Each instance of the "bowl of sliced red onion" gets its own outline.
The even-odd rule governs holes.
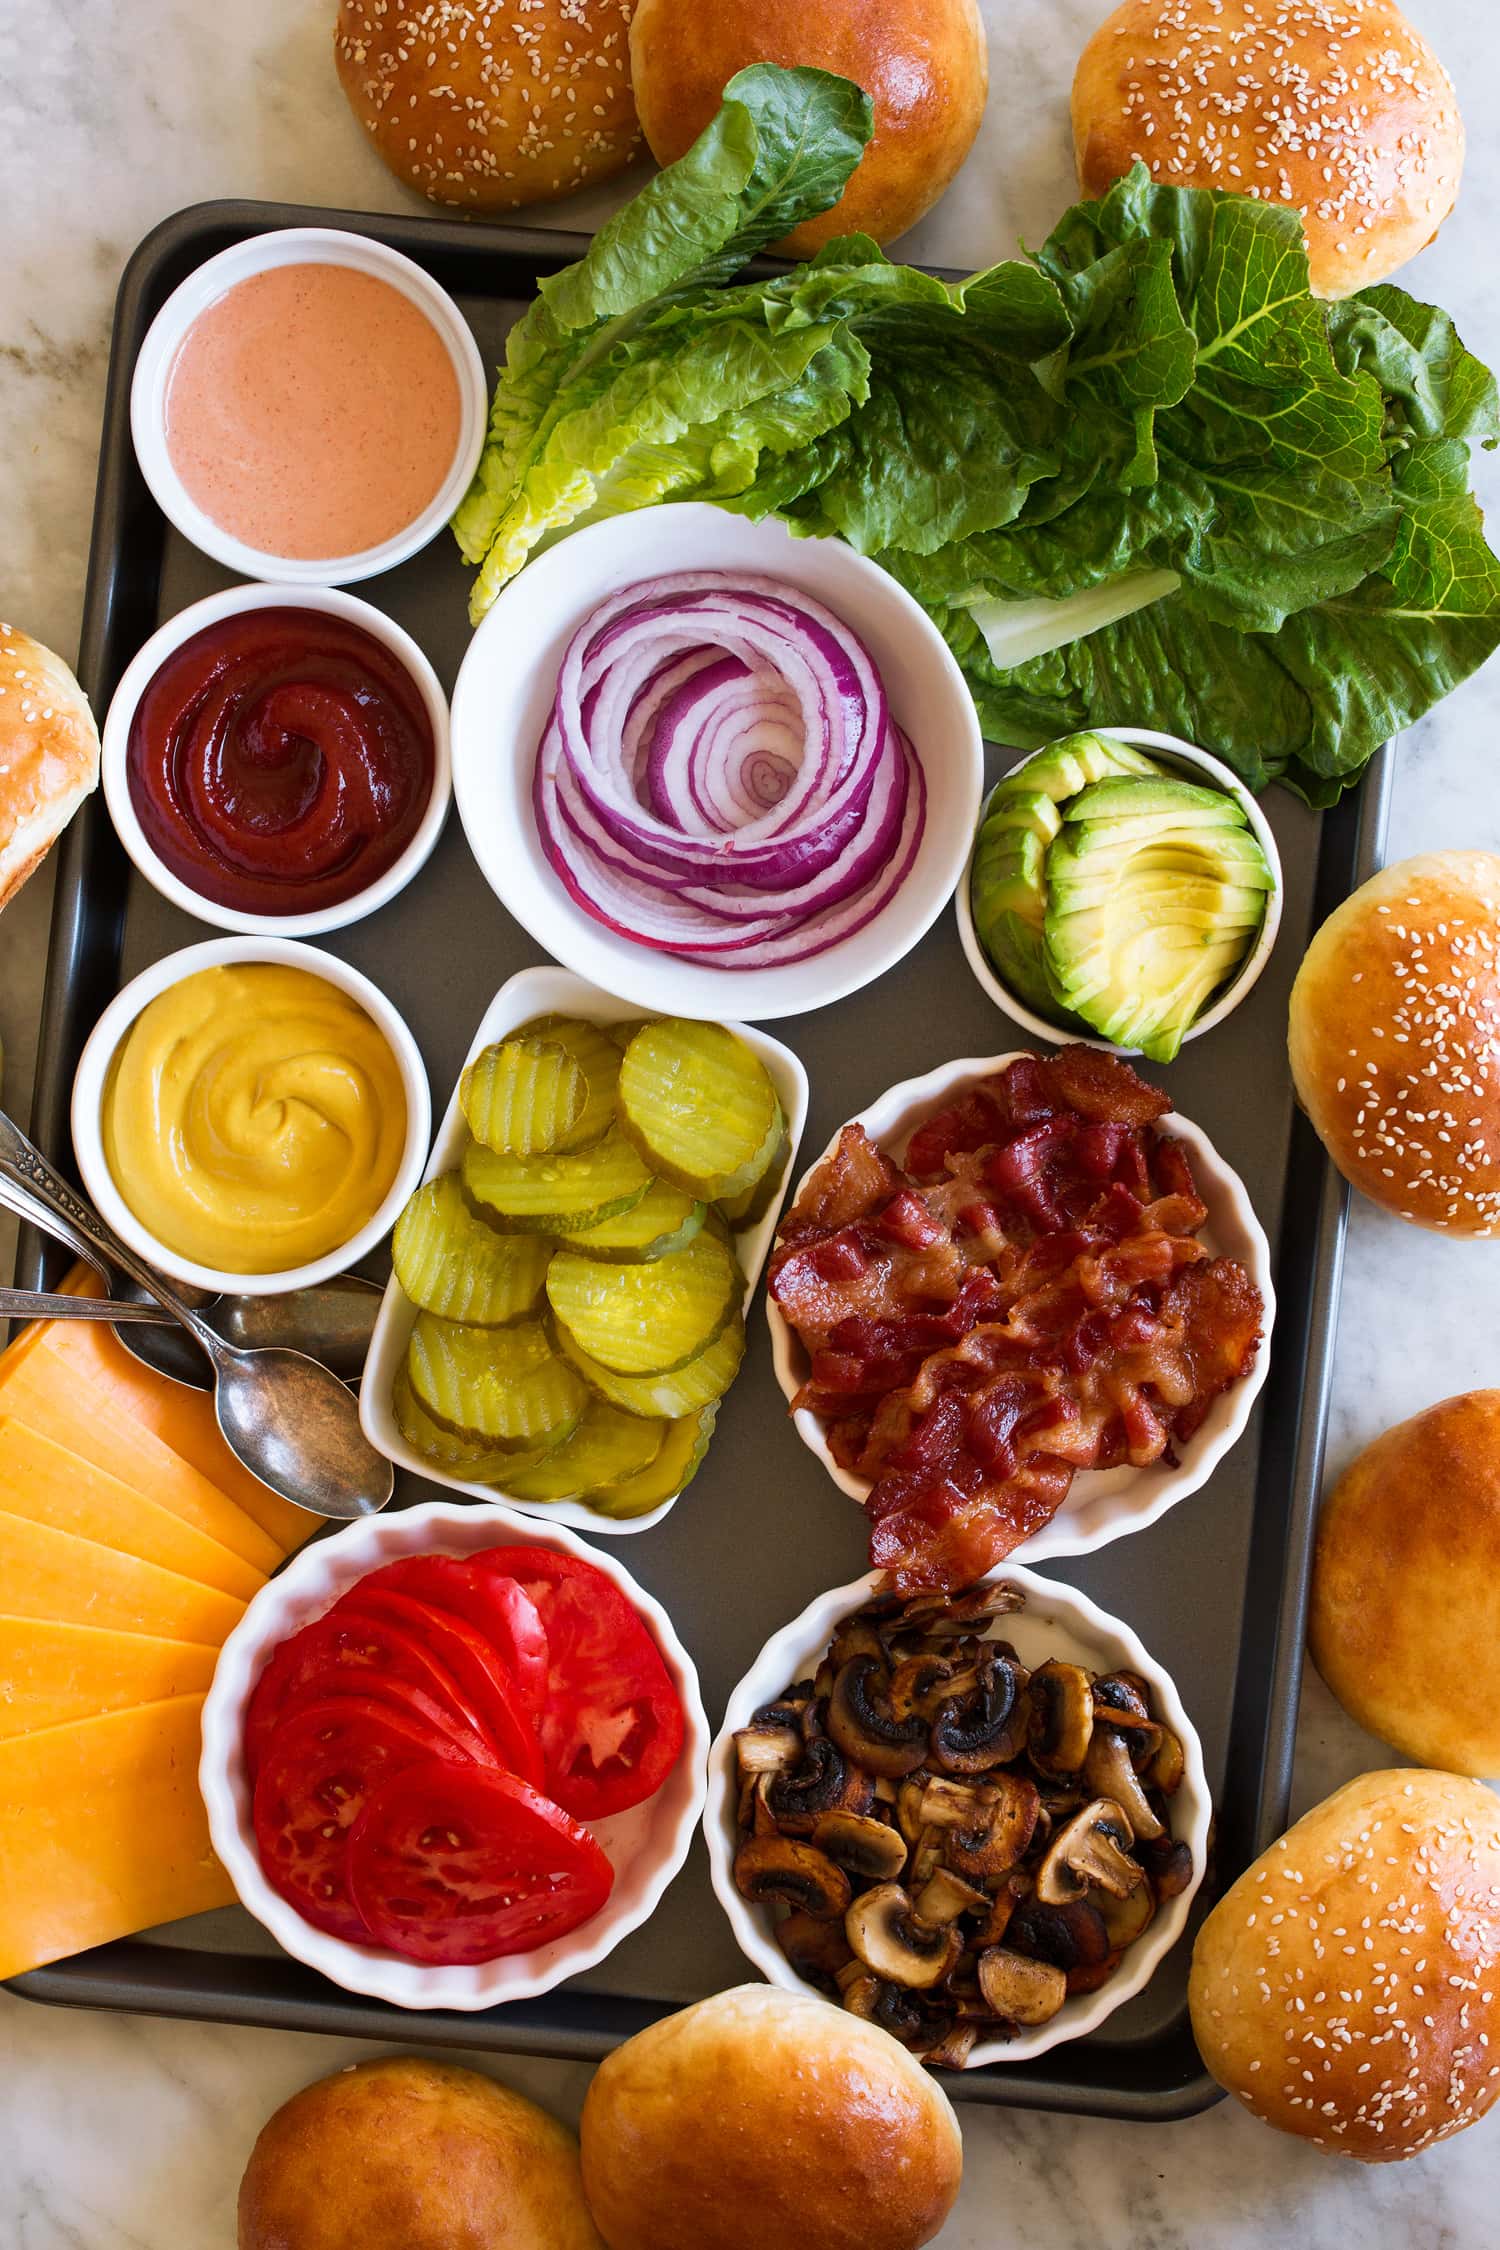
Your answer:
[[[984,768],[978,720],[957,664],[931,621],[895,579],[836,539],[796,539],[778,522],[751,523],[708,506],[682,503],[591,525],[540,557],[506,588],[477,631],[454,688],[452,730],[455,795],[470,847],[502,904],[559,962],[641,1006],[685,1015],[769,1018],[820,1007],[874,981],[910,950],[941,913],[962,873],[978,813]]]

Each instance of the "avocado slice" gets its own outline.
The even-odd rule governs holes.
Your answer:
[[[986,828],[997,830],[1018,830],[1033,834],[1043,842],[1050,842],[1061,826],[1063,817],[1058,803],[1044,792],[1018,786],[1021,777],[1016,777],[1016,783],[1002,783],[993,793],[985,820]]]
[[[1091,730],[1063,738],[1035,754],[1011,780],[1024,783],[1026,789],[1041,791],[1062,805],[1091,785],[1118,776],[1161,777],[1164,770],[1143,752]]]
[[[1165,814],[1191,815],[1196,812],[1208,815],[1212,825],[1246,827],[1246,816],[1236,801],[1219,790],[1189,783],[1171,775],[1159,775],[1153,779],[1123,777],[1103,780],[1081,791],[1069,802],[1065,816],[1069,823],[1086,824],[1094,821]]]

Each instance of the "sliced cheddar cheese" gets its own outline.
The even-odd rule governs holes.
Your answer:
[[[123,1708],[207,1691],[218,1653],[210,1646],[131,1632],[0,1615],[0,1740]]]
[[[156,1564],[248,1602],[265,1582],[267,1576],[182,1518],[104,1470],[16,1420],[0,1415],[0,1501],[7,1511]]]
[[[43,1329],[64,1324],[40,1324],[26,1331],[0,1358],[0,1411],[74,1452],[169,1509],[262,1572],[271,1573],[285,1556],[281,1544],[227,1494],[130,1413],[118,1394],[88,1380],[71,1353],[49,1351]],[[68,1332],[76,1333],[93,1324],[71,1323]]]
[[[60,1725],[0,1742],[0,1977],[11,1976],[87,1948],[234,1901],[234,1889],[212,1850],[196,1779],[203,1695],[191,1694]]]
[[[0,1600],[11,1617],[91,1625],[219,1647],[245,1611],[245,1602],[163,1567],[0,1509]]]

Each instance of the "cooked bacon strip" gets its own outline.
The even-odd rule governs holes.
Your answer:
[[[904,1184],[903,1175],[858,1123],[845,1126],[833,1151],[819,1163],[779,1227],[778,1241],[793,1242],[807,1234],[839,1230],[879,1207]]]

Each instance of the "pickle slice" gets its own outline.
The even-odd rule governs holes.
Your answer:
[[[579,1498],[631,1478],[647,1468],[659,1454],[668,1425],[624,1413],[598,1397],[591,1399],[576,1430],[561,1447],[534,1466],[506,1479],[503,1487],[509,1496],[538,1503]]]
[[[540,1234],[501,1234],[474,1215],[464,1198],[458,1172],[449,1172],[426,1184],[411,1197],[397,1222],[392,1241],[392,1264],[403,1291],[419,1308],[459,1322],[495,1326],[518,1319],[538,1306],[551,1253],[550,1241]]]
[[[463,1191],[495,1225],[506,1231],[572,1233],[598,1225],[633,1208],[648,1193],[653,1178],[633,1145],[616,1130],[576,1153],[557,1151],[528,1158],[499,1154],[474,1144],[465,1153],[461,1168]]]
[[[465,1438],[435,1422],[415,1396],[405,1365],[397,1370],[392,1396],[392,1408],[397,1427],[408,1444],[439,1474],[466,1481],[489,1483],[535,1468],[549,1456],[547,1447],[521,1452]]]
[[[560,1146],[584,1116],[589,1092],[588,1077],[579,1062],[562,1044],[529,1036],[515,1036],[484,1049],[464,1070],[460,1083],[460,1105],[474,1140],[496,1153],[523,1156],[538,1154]]]
[[[592,1389],[621,1411],[649,1418],[675,1420],[716,1402],[728,1389],[738,1371],[745,1349],[744,1320],[737,1310],[712,1344],[684,1367],[659,1375],[627,1376],[606,1368],[582,1351],[565,1329],[558,1332],[559,1349]]]
[[[770,1162],[759,1179],[735,1196],[720,1200],[717,1207],[731,1227],[738,1228],[753,1224],[763,1217],[779,1196],[785,1178],[790,1152],[790,1136],[783,1117],[778,1142]]]
[[[585,1250],[593,1257],[630,1262],[655,1259],[686,1247],[703,1225],[708,1207],[662,1179],[655,1179],[644,1197],[628,1210],[593,1227],[569,1232],[568,1248]]]
[[[515,1036],[542,1041],[567,1055],[584,1077],[585,1093],[581,1112],[554,1145],[567,1150],[580,1149],[601,1138],[615,1122],[616,1095],[621,1062],[621,1043],[615,1040],[608,1029],[579,1019],[551,1015],[532,1020]]]
[[[546,1292],[555,1317],[585,1354],[613,1372],[631,1376],[665,1373],[684,1366],[705,1351],[738,1306],[744,1279],[733,1253],[714,1231],[703,1230],[683,1249],[654,1261],[631,1264],[601,1261],[566,1247],[555,1254],[547,1271]]]
[[[775,1155],[783,1126],[775,1088],[762,1063],[738,1037],[720,1025],[683,1019],[664,1019],[643,1027],[631,1040],[622,1060],[619,1084],[620,1125],[656,1171],[689,1194],[706,1201],[736,1197],[760,1180]]]
[[[408,1348],[407,1369],[416,1400],[432,1418],[462,1436],[514,1449],[561,1443],[580,1420],[587,1396],[578,1372],[557,1355],[545,1328],[536,1320],[501,1329],[459,1324],[423,1311],[416,1321]]]
[[[623,1520],[649,1512],[682,1492],[695,1476],[707,1452],[718,1412],[716,1402],[669,1423],[653,1461],[635,1474],[584,1496],[592,1510],[613,1520]]]

